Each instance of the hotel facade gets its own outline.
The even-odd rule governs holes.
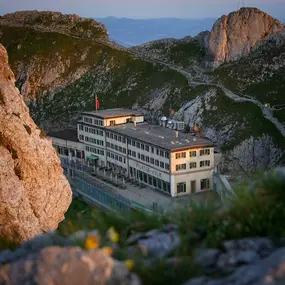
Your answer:
[[[110,109],[93,112],[83,112],[77,124],[77,132],[71,141],[68,135],[64,137],[63,132],[51,133],[53,143],[60,155],[83,160],[89,164],[98,167],[107,168],[119,172],[127,177],[138,181],[155,190],[173,197],[211,190],[213,183],[214,161],[214,144],[208,140],[200,137],[179,132],[179,126],[173,126],[173,122],[167,121],[167,118],[163,117],[160,125],[151,125],[144,121],[144,116],[140,113],[133,110],[123,109]]]

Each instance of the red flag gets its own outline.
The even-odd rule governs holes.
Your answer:
[[[99,109],[100,108],[100,104],[97,96],[96,97],[96,109]]]

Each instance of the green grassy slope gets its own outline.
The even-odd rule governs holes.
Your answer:
[[[249,95],[255,97],[263,103],[269,103],[272,105],[285,103],[285,80],[284,76],[285,70],[285,42],[278,44],[274,41],[268,42],[254,50],[249,56],[239,60],[239,61],[222,65],[211,73],[213,75],[231,89],[240,93]]]
[[[188,68],[194,65],[199,65],[206,53],[206,50],[200,38],[186,38],[181,40],[171,39],[161,40],[155,41],[139,46],[129,49],[137,54],[146,56],[146,57],[159,60],[166,63],[185,68]]]

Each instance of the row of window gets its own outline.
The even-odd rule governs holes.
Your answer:
[[[128,139],[128,144],[138,148],[145,151],[153,153],[153,154],[156,153],[156,155],[167,158],[169,158],[169,152],[156,148],[156,149],[152,146],[151,146],[138,142],[137,141]]]
[[[206,190],[210,190],[210,179],[201,179],[200,182],[200,187],[201,191]],[[182,183],[177,183],[177,193],[186,193],[186,182],[180,182]],[[194,188],[196,187],[196,181],[191,181],[190,185],[193,187],[193,182],[194,184]],[[196,192],[196,189],[193,189],[191,187],[191,192],[194,193]]]
[[[126,164],[126,158],[125,158],[121,156],[108,151],[107,152],[107,156],[117,161],[122,162],[125,164]]]
[[[210,160],[206,160],[204,161],[200,161],[200,165],[201,169],[203,167],[210,167]],[[182,164],[177,164],[176,167],[176,171],[185,170],[186,170],[186,163]],[[196,162],[192,162],[189,164],[189,168],[192,169],[197,168],[197,164]]]
[[[156,161],[154,158],[147,156],[143,154],[137,153],[137,156],[135,151],[128,150],[128,155],[134,157],[134,158],[138,157],[137,158],[148,163],[150,163],[159,167],[163,169],[169,170],[169,166],[170,167],[168,163],[165,163],[156,159]]]
[[[86,146],[86,151],[91,152],[95,154],[104,155],[105,154],[104,150],[95,148],[93,147]]]
[[[128,139],[127,142],[128,144],[148,152],[155,153],[155,148],[151,146],[144,144],[134,140]],[[106,135],[107,137],[123,143],[126,143],[126,141],[125,137],[115,134],[107,132]],[[164,151],[157,148],[156,150],[156,154],[161,156],[162,157],[169,158],[169,152]]]
[[[79,125],[79,130],[80,130],[91,133],[96,135],[103,136],[103,131],[98,129],[96,129],[89,127],[83,127],[83,125]]]
[[[126,154],[126,148],[120,147],[122,146],[114,145],[113,143],[107,142],[106,144],[108,145],[106,146],[116,150],[117,151],[121,152],[122,153]]]
[[[126,138],[122,136],[115,134],[107,132],[106,131],[106,136],[111,139],[113,139],[120,142],[125,143],[126,143]]]
[[[176,159],[185,158],[186,158],[186,152],[180,152],[175,154],[176,158]],[[204,149],[200,150],[200,156],[209,155],[210,155],[210,149]],[[197,151],[190,151],[189,153],[189,157],[196,157],[197,155]]]
[[[170,193],[170,183],[164,181],[160,179],[141,171],[131,167],[129,168],[130,172],[130,176],[135,178],[140,181],[153,187],[163,191],[166,192]]]
[[[85,140],[87,142],[102,146],[104,146],[104,141],[102,140],[100,140],[88,137],[83,135],[79,135],[79,140]]]
[[[103,126],[103,121],[99,119],[94,119],[87,117],[83,117],[83,121],[87,123],[96,125],[101,126]]]

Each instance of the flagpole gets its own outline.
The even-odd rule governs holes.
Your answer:
[[[97,111],[97,95],[95,95],[95,103],[96,113]]]

